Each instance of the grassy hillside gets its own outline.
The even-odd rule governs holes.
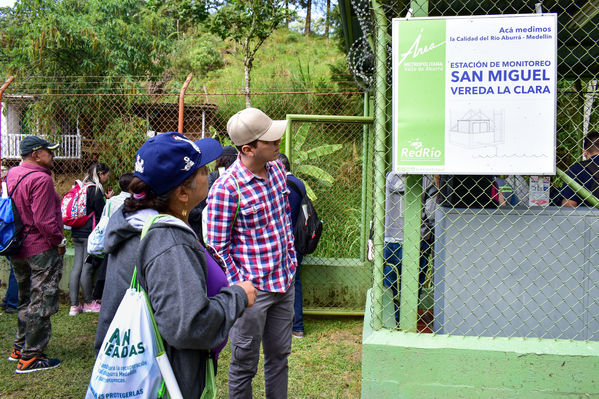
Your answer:
[[[316,87],[331,87],[331,80],[352,81],[346,66],[345,57],[333,40],[318,36],[307,36],[282,28],[275,32],[264,43],[256,55],[252,72],[252,91],[272,89],[300,89]],[[244,86],[243,55],[241,49],[233,42],[223,41],[211,35],[198,33],[178,41],[178,49],[173,56],[173,70],[175,77],[171,82],[171,89],[179,88],[189,72],[195,73],[189,91],[203,91],[204,84],[209,92],[231,91],[240,92]],[[208,71],[210,64],[218,69]]]

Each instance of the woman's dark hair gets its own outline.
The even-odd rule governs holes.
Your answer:
[[[237,156],[223,155],[216,159],[215,164],[215,169],[217,169],[221,167],[227,168],[233,164],[237,158]]]
[[[93,162],[89,167],[86,175],[83,180],[86,183],[91,183],[95,184],[97,190],[99,190],[104,194],[104,188],[100,181],[99,176],[100,173],[105,174],[110,172],[110,168],[104,163],[100,162]]]
[[[278,158],[282,163],[286,170],[286,172],[289,172],[291,168],[290,167],[290,163],[288,158],[285,154],[281,153],[279,153]]]
[[[168,200],[173,192],[168,192],[160,196],[156,195],[149,185],[137,177],[134,177],[129,185],[129,190],[132,194],[132,196],[126,199],[123,206],[124,213],[130,213],[145,209],[154,209],[161,213],[168,211]],[[136,193],[137,196],[143,198],[135,198]]]
[[[134,176],[134,174],[129,172],[130,173],[124,173],[119,179],[119,185],[122,192],[128,192],[129,190],[129,186]]]
[[[591,150],[595,151],[599,151],[599,132],[595,131],[591,131],[584,137],[583,144],[583,149],[587,151]]]
[[[137,177],[134,177],[129,185],[129,191],[133,195],[126,199],[123,206],[123,213],[130,213],[145,209],[153,209],[161,213],[165,213],[169,210],[168,205],[169,200],[176,188],[169,191],[161,195],[157,195],[147,183]],[[181,185],[188,187],[193,186],[197,173],[203,168],[199,168],[195,173],[184,181]]]

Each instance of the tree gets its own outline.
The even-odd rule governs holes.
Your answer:
[[[210,14],[220,6],[222,2],[218,0],[147,0],[147,5],[149,9],[156,11],[172,19],[175,25],[178,34],[180,31],[185,32],[205,21]]]
[[[331,2],[331,0],[326,0],[326,7],[325,26],[325,37],[329,39],[330,22]]]
[[[147,8],[143,0],[60,0],[18,0],[12,13],[0,14],[0,25],[6,24],[0,35],[0,40],[7,59],[3,64],[7,72],[27,75],[58,76],[124,76],[157,75],[165,69],[171,42],[168,38],[172,31],[169,22],[159,14]]]
[[[306,0],[306,13],[305,26],[304,33],[305,35],[309,35],[311,30],[310,31],[311,21],[312,1],[313,0]]]
[[[246,106],[251,107],[251,72],[256,53],[264,42],[280,24],[284,22],[290,13],[288,9],[283,6],[283,2],[278,0],[229,0],[226,5],[213,14],[209,24],[210,30],[224,39],[230,39],[242,47],[243,55],[243,60],[245,80],[245,90]]]

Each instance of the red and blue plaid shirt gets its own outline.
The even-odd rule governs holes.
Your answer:
[[[255,175],[244,166],[239,157],[213,185],[207,199],[207,241],[222,258],[227,268],[226,272],[228,280],[232,284],[246,280],[252,281],[257,289],[270,292],[286,292],[292,283],[297,264],[289,212],[288,191],[283,164],[278,161],[266,163],[267,175],[266,180]]]

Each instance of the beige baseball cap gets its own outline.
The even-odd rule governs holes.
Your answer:
[[[276,141],[282,138],[287,125],[287,120],[273,120],[262,111],[256,108],[246,108],[232,116],[227,123],[227,132],[233,144],[239,146],[250,143],[258,139],[264,141]]]

